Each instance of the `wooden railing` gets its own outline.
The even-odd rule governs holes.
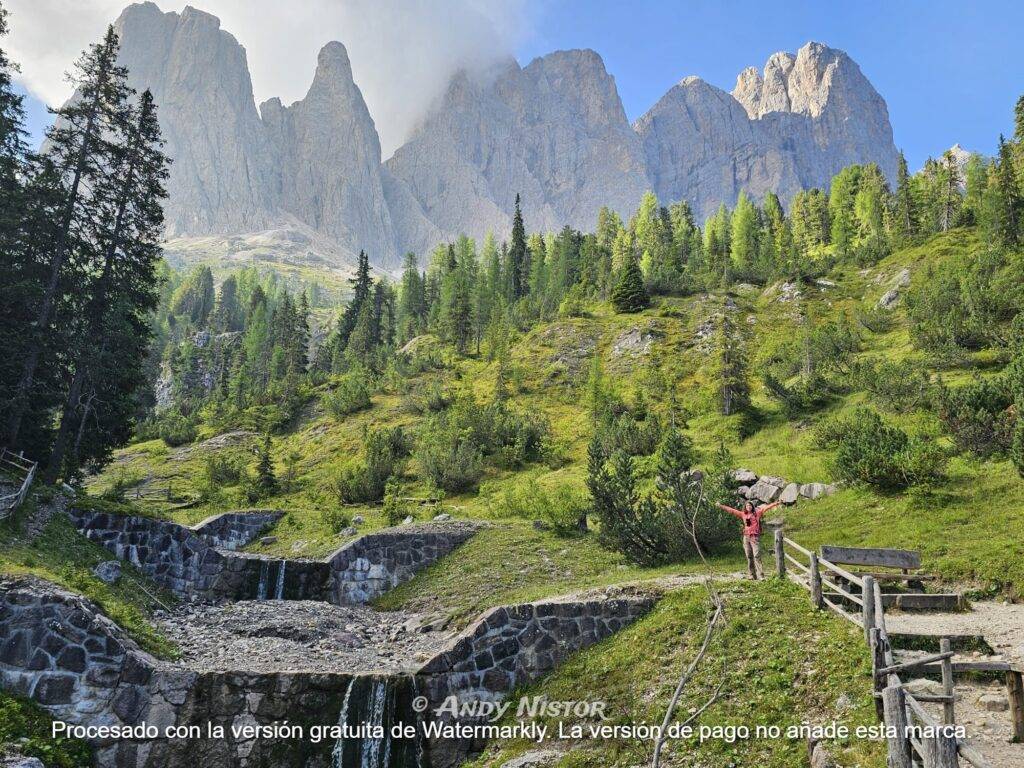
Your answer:
[[[863,629],[865,639],[871,651],[874,694],[878,715],[888,727],[888,768],[958,768],[962,762],[977,768],[991,768],[980,752],[956,737],[952,652],[950,639],[940,639],[940,653],[896,663],[886,626],[885,612],[880,585],[871,575],[859,576],[818,556],[785,536],[782,529],[775,529],[774,548],[777,577],[789,579],[807,589],[816,608],[826,608]],[[914,694],[908,691],[900,674],[937,663],[941,665],[943,692],[938,695]],[[937,720],[923,707],[922,703],[942,703],[943,709],[942,723]],[[860,610],[847,609],[848,604]]]
[[[7,518],[24,502],[35,476],[37,464],[28,460],[20,453],[16,454],[3,447],[0,451],[0,474],[10,477],[18,487],[17,491],[0,497],[0,520]]]

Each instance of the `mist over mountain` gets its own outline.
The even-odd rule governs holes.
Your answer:
[[[178,13],[165,13],[152,3],[129,5],[115,22],[132,87],[153,90],[172,165],[166,216],[169,237],[235,236],[268,230],[296,234],[297,256],[343,265],[364,249],[378,266],[392,269],[407,250],[423,253],[437,243],[463,233],[480,238],[488,231],[507,237],[516,193],[532,229],[591,228],[602,204],[628,218],[646,189],[653,189],[662,201],[689,200],[701,220],[721,203],[732,204],[743,189],[756,199],[773,190],[785,201],[802,188],[826,185],[833,174],[850,163],[876,162],[892,179],[897,156],[885,103],[849,56],[819,43],[809,43],[798,52],[773,54],[762,72],[750,67],[741,73],[731,95],[692,76],[681,81],[630,127],[614,81],[598,54],[589,50],[555,51],[522,67],[511,59],[485,70],[460,70],[393,156],[382,163],[380,136],[354,77],[346,47],[337,41],[322,48],[307,96],[289,106],[273,98],[256,107],[244,48],[211,14],[189,7]]]

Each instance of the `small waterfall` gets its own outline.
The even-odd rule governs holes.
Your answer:
[[[269,561],[261,559],[259,580],[258,585],[256,599],[259,601],[264,601],[267,597],[267,583],[269,575]]]
[[[281,560],[279,564],[279,568],[277,576],[277,580],[275,592],[275,600],[282,600],[283,598],[285,582],[286,560]]]
[[[387,768],[390,756],[390,735],[386,733],[380,738],[367,738],[363,740],[362,745],[361,768]],[[374,678],[369,698],[368,716],[365,720],[370,727],[384,726],[385,705],[387,700],[388,687],[387,680],[383,678]],[[381,752],[383,747],[383,762]]]
[[[339,716],[338,724],[341,728],[347,723],[349,706],[352,691],[357,678],[353,678],[350,682],[345,694]],[[332,751],[332,768],[344,768],[343,762],[345,741],[343,736],[336,741]]]
[[[339,726],[347,726],[350,734],[360,733],[348,739],[338,738],[332,750],[332,768],[419,768],[422,764],[422,745],[418,737],[414,740],[401,739],[393,741],[391,735],[393,726],[401,722],[410,724],[419,721],[411,706],[414,684],[411,678],[374,676],[357,676],[350,682],[344,697],[338,721]],[[379,738],[373,735],[374,728],[380,732]]]

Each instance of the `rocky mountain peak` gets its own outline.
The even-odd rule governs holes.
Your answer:
[[[270,232],[287,240],[292,231],[305,243],[328,239],[337,249],[317,248],[330,262],[366,250],[377,265],[395,266],[399,254],[411,249],[422,254],[441,241],[464,233],[481,239],[488,230],[508,236],[515,197],[519,193],[531,229],[593,228],[598,210],[606,204],[627,218],[650,187],[665,204],[682,198],[693,204],[700,219],[722,203],[733,203],[741,188],[758,199],[771,189],[786,200],[802,188],[827,185],[833,173],[852,162],[875,162],[893,176],[897,159],[885,104],[848,55],[812,41],[795,53],[772,54],[762,69],[743,69],[731,94],[697,77],[685,77],[630,127],[614,80],[598,52],[588,49],[555,51],[521,66],[512,58],[500,59],[485,68],[457,72],[402,146],[382,165],[377,130],[353,74],[348,52],[340,41],[323,46],[306,96],[289,106],[273,97],[256,109],[244,48],[208,13],[190,6],[178,13],[164,13],[150,1],[127,7],[116,22],[122,40],[121,59],[133,87],[153,91],[172,164],[166,219],[171,237],[239,236],[239,242]]]

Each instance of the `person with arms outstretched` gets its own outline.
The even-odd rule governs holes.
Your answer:
[[[762,579],[764,574],[760,551],[760,539],[762,532],[761,520],[765,513],[781,504],[781,501],[756,507],[753,502],[747,501],[743,506],[742,510],[736,509],[723,504],[716,504],[719,508],[739,518],[743,524],[742,532],[744,552],[746,556],[750,577],[755,580]]]

